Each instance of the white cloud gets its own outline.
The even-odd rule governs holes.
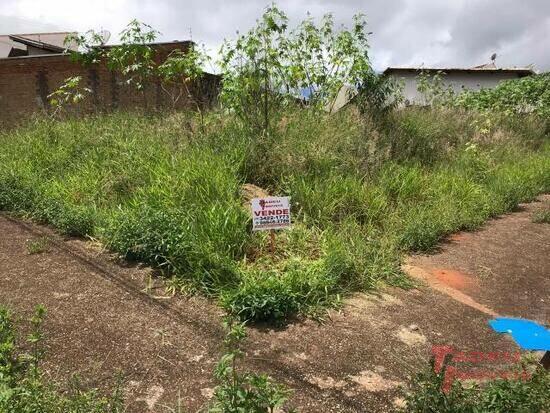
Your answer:
[[[359,12],[366,14],[370,30],[374,31],[371,54],[375,66],[380,69],[388,65],[418,65],[467,66],[486,62],[491,53],[498,52],[500,65],[522,65],[533,63],[540,69],[550,70],[550,48],[544,46],[550,36],[550,0],[531,0],[527,2],[512,0],[456,0],[452,1],[430,0],[281,0],[278,5],[296,22],[305,17],[307,10],[316,16],[332,11],[338,23],[350,23],[352,15]],[[217,49],[224,38],[234,36],[236,30],[244,31],[253,25],[269,0],[224,1],[220,0],[47,0],[3,0],[0,4],[0,31],[5,32],[23,31],[109,29],[113,34],[112,41],[116,41],[118,34],[131,19],[135,18],[148,23],[163,33],[161,40],[188,39],[192,33],[193,40],[205,43],[211,49]]]

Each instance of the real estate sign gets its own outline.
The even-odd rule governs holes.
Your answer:
[[[265,197],[263,198],[253,198],[251,202],[252,204],[253,226],[253,230],[264,230],[283,229],[289,227],[291,224],[290,211],[290,197]]]

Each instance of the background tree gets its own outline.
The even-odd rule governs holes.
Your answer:
[[[197,84],[204,75],[203,67],[210,59],[204,51],[199,50],[193,45],[186,51],[176,50],[172,51],[166,60],[158,66],[157,72],[161,79],[163,91],[170,97],[174,110],[183,95],[193,104],[200,116],[201,122],[201,127],[204,128],[203,106],[204,104],[203,98],[197,90]]]
[[[116,46],[110,47],[107,53],[107,64],[110,69],[117,71],[123,75],[127,84],[133,85],[142,92],[145,106],[147,109],[146,86],[148,81],[155,77],[157,64],[155,60],[155,51],[149,44],[154,42],[160,33],[149,25],[134,19],[127,26],[120,34],[121,44]]]
[[[224,105],[233,111],[256,132],[264,135],[270,133],[270,124],[277,124],[277,114],[283,113],[286,106],[299,100],[307,100],[309,106],[316,108],[330,107],[341,88],[348,85],[355,92],[367,84],[370,89],[378,88],[378,94],[373,92],[368,96],[381,101],[393,90],[389,83],[382,83],[372,68],[368,54],[369,46],[366,20],[362,14],[354,16],[352,29],[342,26],[336,29],[332,14],[325,15],[318,24],[309,16],[293,30],[289,29],[287,16],[275,6],[270,6],[255,27],[232,42],[226,41],[221,51],[222,59],[221,66],[224,78],[221,100]]]
[[[226,41],[222,47],[220,65],[223,75],[223,86],[221,94],[221,102],[228,108],[232,110],[255,132],[265,135],[269,133],[270,122],[275,113],[289,96],[282,94],[288,81],[288,77],[285,70],[284,50],[288,49],[286,33],[288,20],[285,14],[275,6],[268,8],[254,28],[244,35],[240,35],[234,42]]]
[[[306,90],[310,104],[317,106],[330,106],[341,88],[346,85],[356,89],[363,83],[364,79],[374,74],[369,58],[368,51],[369,47],[366,21],[363,15],[359,14],[354,16],[352,29],[347,29],[344,25],[336,30],[332,14],[325,14],[318,25],[310,16],[300,24],[291,34],[287,56],[289,63],[290,81],[293,88],[302,91]]]
[[[132,85],[138,90],[142,92],[145,106],[147,107],[145,88],[148,81],[155,77],[157,64],[155,60],[155,51],[150,45],[160,33],[149,25],[134,19],[127,26],[120,34],[121,44],[113,46],[104,46],[104,36],[94,30],[90,30],[83,34],[70,34],[65,40],[66,52],[70,53],[72,60],[86,66],[99,63],[104,59],[108,68],[122,74],[127,84]],[[77,50],[72,50],[67,47],[73,44],[77,45]]]

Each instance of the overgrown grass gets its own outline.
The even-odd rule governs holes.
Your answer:
[[[279,320],[295,314],[319,314],[319,309],[337,304],[342,293],[376,287],[381,282],[398,284],[406,282],[398,267],[404,252],[431,250],[442,236],[458,230],[475,228],[491,217],[514,209],[516,205],[550,189],[550,147],[547,124],[538,118],[491,118],[491,128],[481,127],[487,119],[455,111],[410,109],[391,114],[382,121],[372,122],[350,109],[331,116],[304,109],[289,112],[268,137],[249,136],[249,131],[228,115],[212,112],[206,116],[204,133],[190,113],[160,117],[120,113],[59,122],[39,121],[0,136],[0,208],[48,223],[69,235],[92,236],[127,258],[152,263],[181,280],[181,287],[216,297],[224,308],[244,319]],[[292,196],[293,229],[277,234],[275,254],[270,254],[266,234],[251,232],[250,214],[240,196],[240,186],[245,183],[259,184],[272,194]]]

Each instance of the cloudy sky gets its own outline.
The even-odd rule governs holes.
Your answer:
[[[303,19],[308,11],[315,17],[331,11],[338,23],[350,24],[352,15],[359,12],[366,14],[370,31],[374,32],[371,37],[371,56],[376,69],[382,69],[388,66],[418,65],[444,67],[455,66],[465,67],[487,63],[494,52],[498,54],[497,65],[501,67],[534,65],[537,70],[550,70],[550,0],[284,0],[277,3],[289,15],[292,23]],[[213,50],[218,48],[224,38],[232,38],[237,30],[244,31],[251,27],[267,4],[267,0],[0,0],[0,34],[45,31],[84,31],[88,29],[106,29],[114,33],[110,43],[117,40],[117,35],[131,19],[136,18],[149,24],[163,33],[160,40],[193,39]]]

